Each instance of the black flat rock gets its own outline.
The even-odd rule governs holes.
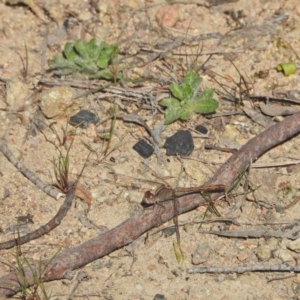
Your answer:
[[[148,158],[153,154],[154,150],[152,146],[148,144],[145,140],[139,140],[133,147],[133,149],[137,152],[144,158]]]
[[[194,145],[192,136],[190,132],[191,131],[178,130],[180,131],[176,132],[173,136],[167,138],[164,147],[167,150],[166,153],[169,156],[174,155],[189,156],[192,152],[194,149]]]
[[[99,117],[93,113],[88,110],[81,110],[75,115],[70,117],[69,124],[73,126],[78,127],[85,129],[90,125],[88,124],[97,124],[98,120],[99,122]]]

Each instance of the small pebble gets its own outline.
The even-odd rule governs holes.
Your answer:
[[[298,253],[300,253],[300,239],[295,239],[297,240],[291,241],[287,244],[287,248]]]
[[[66,114],[71,115],[76,112],[79,108],[81,103],[81,99],[74,99],[77,95],[76,90],[70,87],[66,86],[61,86],[55,87],[49,89],[42,92],[40,98],[40,108],[43,114],[48,118],[52,118],[62,116]]]
[[[239,261],[242,261],[247,259],[248,257],[248,253],[245,251],[243,251],[239,253],[237,257]]]
[[[274,253],[275,257],[277,257],[284,263],[293,263],[294,261],[294,259],[290,251],[283,249],[279,249]]]
[[[157,11],[156,16],[156,20],[160,26],[165,27],[173,27],[177,22],[179,18],[179,14],[177,9],[173,6],[163,6]]]
[[[209,243],[205,243],[198,245],[198,246],[194,252],[193,251],[192,258],[192,264],[194,265],[198,265],[203,263],[207,261],[209,258],[212,252],[212,250],[208,244]]]
[[[261,244],[257,249],[256,254],[259,260],[263,261],[267,261],[271,259],[273,256],[274,251],[278,249],[278,243],[276,239],[271,239],[266,243]]]
[[[175,226],[169,226],[171,227],[164,228],[162,231],[165,236],[171,236],[175,233],[176,229],[175,231]]]
[[[203,134],[207,134],[208,132],[208,130],[205,126],[201,125],[197,125],[195,128],[195,130]]]

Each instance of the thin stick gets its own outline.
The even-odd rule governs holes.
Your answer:
[[[12,153],[4,142],[4,141],[0,140],[0,150],[13,165],[27,178],[43,191],[48,195],[57,200],[65,194],[63,194],[58,192],[51,186],[47,184],[46,184],[42,181],[32,172],[23,165]]]
[[[59,226],[63,218],[65,217],[71,206],[74,198],[75,192],[75,187],[73,184],[68,192],[65,200],[55,216],[46,224],[42,226],[38,229],[23,236],[18,236],[17,238],[1,243],[0,244],[0,249],[8,249],[13,248],[13,247],[22,245],[30,241],[38,238],[45,234],[49,233],[51,231],[58,226]]]
[[[290,265],[286,264],[270,265],[263,265],[259,264],[261,265],[238,266],[234,267],[235,266],[229,267],[196,267],[187,269],[187,272],[191,274],[200,273],[239,273],[239,274],[247,272],[300,272],[300,265]]]

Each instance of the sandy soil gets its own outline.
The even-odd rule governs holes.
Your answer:
[[[257,107],[259,102],[245,100],[241,104],[222,100],[220,95],[224,88],[237,96],[248,89],[251,95],[286,97],[289,91],[298,91],[300,87],[298,74],[286,77],[275,69],[278,64],[287,61],[297,62],[300,8],[296,0],[285,1],[245,0],[209,7],[202,1],[173,4],[165,10],[171,13],[167,21],[159,12],[167,4],[159,1],[84,1],[64,0],[40,1],[31,10],[25,5],[0,2],[0,76],[1,80],[0,107],[1,137],[18,159],[45,182],[54,183],[53,159],[58,157],[58,149],[64,151],[50,125],[53,121],[60,137],[64,135],[60,126],[67,126],[66,116],[50,119],[43,117],[39,110],[50,89],[59,89],[56,85],[49,86],[41,83],[41,79],[58,80],[48,69],[47,61],[61,52],[65,43],[80,38],[88,40],[92,38],[109,43],[120,42],[120,65],[128,78],[138,79],[142,76],[150,79],[140,84],[129,83],[129,89],[142,93],[142,88],[164,91],[173,78],[182,78],[201,49],[197,64],[200,66],[213,54],[206,65],[206,74],[201,74],[204,88],[215,87],[220,93],[215,96],[221,102],[217,113],[238,111],[242,106]],[[300,276],[268,282],[270,278],[284,276],[278,273],[212,274],[187,274],[186,269],[193,266],[237,266],[263,263],[276,264],[288,262],[293,264],[299,260],[299,254],[287,248],[288,241],[284,239],[231,239],[200,233],[201,230],[239,229],[237,225],[228,226],[223,223],[206,223],[199,231],[199,223],[204,217],[206,206],[179,217],[182,248],[186,259],[180,267],[176,261],[172,244],[175,238],[155,229],[145,244],[145,234],[131,244],[87,265],[78,272],[85,275],[73,295],[73,299],[277,299],[299,299]],[[110,148],[118,144],[118,148],[103,158],[106,145],[101,132],[109,129],[112,123],[108,120],[97,127],[76,130],[76,137],[70,153],[70,173],[74,179],[81,171],[92,148],[92,151],[80,182],[90,191],[93,199],[89,217],[94,226],[77,217],[88,206],[78,199],[58,228],[36,240],[22,246],[23,255],[31,261],[50,258],[58,251],[76,246],[113,227],[142,210],[140,203],[145,191],[159,186],[158,181],[144,165],[144,160],[132,148],[139,138],[150,137],[144,128],[135,124],[117,120]],[[244,114],[207,119],[199,114],[186,122],[175,122],[164,129],[160,136],[162,146],[166,138],[180,129],[192,128],[201,123],[210,130],[205,137],[193,131],[195,149],[189,158],[183,158],[184,172],[178,159],[166,156],[162,147],[162,164],[154,154],[145,162],[171,185],[193,186],[205,183],[232,154],[216,150],[205,150],[204,145],[213,144],[223,147],[238,148],[268,127],[258,124]],[[243,178],[236,192],[238,195],[218,204],[217,208],[223,217],[233,218],[241,224],[289,223],[298,218],[300,211],[299,204],[279,213],[275,209],[276,204],[286,206],[298,196],[299,184],[298,165],[268,168],[252,168],[250,174]],[[0,153],[0,242],[12,239],[18,216],[33,215],[33,223],[23,225],[21,234],[38,228],[54,216],[62,202],[46,195],[21,174],[4,156]],[[118,99],[120,113],[125,114],[137,111],[137,103],[130,97],[119,98],[114,94],[99,92],[74,101],[71,113],[83,108],[96,112],[103,122],[114,107],[113,100]],[[296,136],[265,154],[257,163],[281,162],[299,159],[300,138]],[[213,33],[213,35],[175,49],[172,55],[165,53],[151,60],[156,44],[173,41],[177,37],[183,38]],[[52,299],[66,299],[76,283],[76,279],[45,283],[45,287]],[[160,111],[143,109],[138,113],[145,118],[150,128],[162,123],[164,116]],[[16,265],[15,249],[1,251],[1,261]],[[85,87],[68,87],[63,93],[80,94],[89,90]],[[0,264],[0,277],[11,271],[7,264]],[[43,134],[35,126],[36,120],[42,120]],[[245,183],[255,191],[245,197]],[[269,117],[267,122],[278,122],[285,117]],[[211,220],[217,217],[209,211],[204,219]],[[28,69],[24,75],[26,62],[26,46],[28,50]],[[240,75],[244,76],[247,86],[242,83],[239,90]],[[172,220],[161,227],[173,226]],[[66,131],[68,136],[72,129],[70,125]]]

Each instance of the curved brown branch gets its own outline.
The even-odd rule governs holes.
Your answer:
[[[71,271],[81,267],[111,252],[132,242],[142,234],[161,223],[174,218],[174,210],[173,203],[164,203],[165,209],[157,211],[157,207],[153,209],[146,209],[141,213],[127,220],[115,228],[80,245],[71,249],[65,251],[60,254],[47,266],[47,261],[42,262],[45,269],[43,280],[46,281],[58,280],[64,278],[70,278]],[[251,162],[268,150],[291,137],[300,132],[300,113],[298,113],[271,127],[247,143],[226,162],[218,171],[208,183],[211,184],[225,184],[229,186],[246,167]],[[13,272],[1,278],[0,279],[0,296],[9,296],[15,294],[18,290],[15,283],[18,282],[18,274]],[[178,211],[181,213],[188,211],[206,203],[204,199],[199,195],[189,195],[178,199]],[[25,269],[25,273],[29,282],[33,284],[33,277],[29,269]],[[216,199],[217,195],[213,194],[211,199]]]
[[[25,235],[2,243],[0,243],[0,249],[9,249],[14,247],[18,245],[22,245],[30,241],[38,238],[42,236],[43,235],[48,233],[59,225],[64,217],[65,217],[71,206],[74,198],[75,192],[75,187],[71,186],[70,190],[68,192],[65,200],[55,216],[46,224],[42,226],[38,229]]]

